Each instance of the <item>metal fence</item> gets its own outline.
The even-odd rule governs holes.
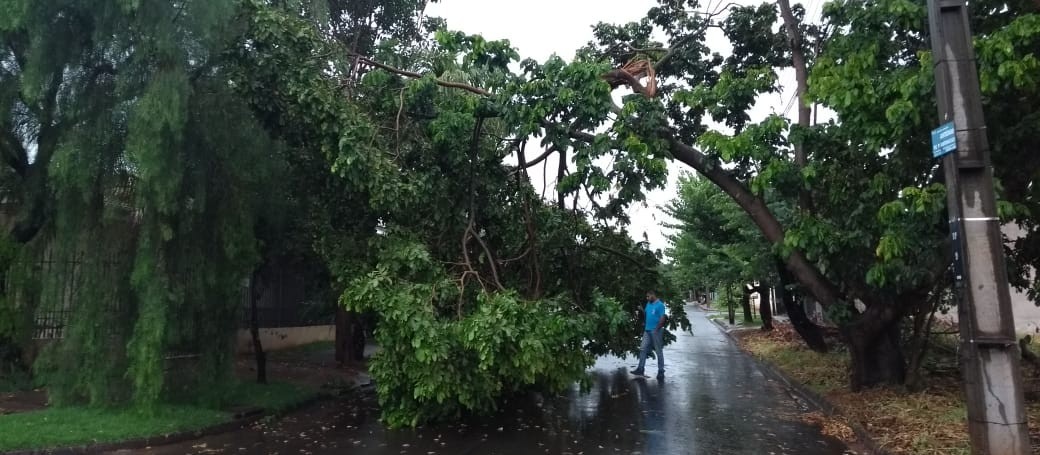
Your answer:
[[[85,265],[94,260],[82,253],[68,254],[46,251],[37,261],[26,261],[14,263],[2,284],[14,300],[35,307],[33,339],[49,340],[62,338],[77,298],[83,291]],[[276,268],[269,273],[269,282],[261,294],[257,303],[258,321],[261,328],[271,328],[333,324],[335,311],[329,295],[321,289],[319,284],[311,283],[301,274],[290,268]],[[250,327],[252,293],[249,280],[244,280],[239,297],[241,309],[240,328]],[[118,269],[121,264],[118,260],[113,259],[90,265],[103,267],[100,276],[115,276],[129,271]],[[113,298],[110,311],[120,311],[120,302]]]
[[[85,277],[84,266],[102,267],[98,272],[99,276],[112,276],[123,271],[117,270],[122,262],[114,258],[101,259],[90,258],[82,252],[67,254],[46,250],[36,261],[18,261],[12,264],[4,281],[5,289],[9,291],[10,297],[20,305],[28,305],[35,307],[33,339],[42,340],[63,338],[64,332],[77,298],[82,293]],[[109,304],[107,311],[117,312],[120,308],[120,302],[114,298]]]
[[[257,301],[257,311],[258,327],[263,328],[292,327],[334,324],[334,302],[329,301],[330,297],[323,291],[321,286],[314,283],[309,283],[305,276],[288,267],[275,267],[267,273],[267,282]],[[249,285],[243,286],[241,328],[250,328],[252,291]]]
[[[69,318],[73,302],[82,284],[81,280],[83,260],[82,254],[64,258],[51,251],[46,251],[38,261],[15,262],[12,266],[5,284],[11,291],[11,297],[20,304],[31,305],[36,307],[33,339],[53,339],[62,338],[66,324]]]

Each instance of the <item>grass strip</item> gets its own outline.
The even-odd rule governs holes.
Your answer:
[[[0,415],[0,451],[53,448],[104,443],[115,443],[135,439],[197,430],[231,421],[234,415],[224,410],[193,406],[164,404],[149,413],[130,408],[71,407],[51,408],[37,411]],[[268,412],[281,412],[315,396],[317,392],[306,387],[285,383],[273,383],[265,385],[244,382],[230,388],[229,407],[243,406],[258,407]]]

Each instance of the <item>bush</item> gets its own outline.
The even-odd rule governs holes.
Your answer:
[[[343,303],[353,310],[376,310],[382,318],[375,336],[382,349],[373,359],[369,367],[376,384],[384,421],[392,427],[411,426],[426,422],[458,417],[465,413],[481,413],[493,411],[500,396],[532,386],[559,391],[581,378],[595,357],[584,349],[593,335],[616,332],[628,320],[617,301],[597,295],[588,311],[577,311],[561,299],[524,300],[513,292],[479,292],[471,304],[463,306],[455,282],[444,280],[429,284],[394,281],[385,269],[380,269],[354,281],[344,294]]]

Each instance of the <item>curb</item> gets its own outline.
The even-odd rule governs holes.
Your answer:
[[[741,351],[744,355],[751,359],[764,374],[780,382],[801,399],[831,416],[841,416],[840,410],[825,398],[802,384],[789,378],[781,371],[773,365],[757,358],[742,350]],[[878,455],[890,455],[890,453],[876,442],[871,434],[858,422],[846,419],[850,427],[856,435],[860,443],[864,445],[871,454]],[[738,341],[730,331],[717,321],[711,321],[732,341],[739,347]]]
[[[331,395],[325,392],[319,392],[313,396],[275,412],[268,412],[262,409],[255,408],[234,414],[231,421],[226,422],[195,430],[131,439],[118,442],[89,444],[56,448],[21,450],[1,452],[0,455],[74,455],[96,453],[111,451],[140,449],[151,447],[173,444],[203,437],[226,433],[239,429],[266,417],[283,415],[310,406]]]

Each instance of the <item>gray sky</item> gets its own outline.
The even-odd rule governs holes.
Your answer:
[[[495,0],[442,0],[427,7],[426,15],[446,18],[450,29],[463,31],[468,34],[479,34],[490,40],[508,39],[522,57],[543,61],[554,53],[569,61],[577,49],[587,43],[592,38],[591,27],[599,22],[624,23],[641,19],[650,8],[657,4],[655,0],[531,0],[517,1]],[[673,161],[669,166],[668,184],[664,189],[648,192],[645,207],[637,206],[630,209],[631,224],[628,229],[635,240],[642,240],[645,233],[653,249],[667,249],[666,229],[661,225],[668,220],[660,208],[674,197],[680,172],[690,170],[684,165]],[[760,119],[773,112],[783,112],[794,91],[793,72],[781,72],[780,80],[784,87],[783,94],[760,98],[752,113],[753,120]],[[725,55],[729,48],[727,41],[718,33],[708,38],[708,47]],[[552,176],[557,164],[554,157],[544,162],[550,171],[546,197],[554,194]],[[817,19],[823,0],[809,0],[805,2],[811,19]],[[529,169],[534,186],[539,190],[543,187],[542,166]],[[761,0],[736,0],[737,4],[761,4]],[[537,156],[540,152],[530,148],[535,143],[528,143],[528,156]],[[789,116],[795,114],[791,108]]]

